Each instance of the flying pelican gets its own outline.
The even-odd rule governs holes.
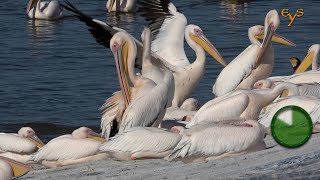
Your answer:
[[[104,142],[106,142],[105,139],[101,138],[101,135],[96,133],[89,128],[85,127],[81,127],[73,131],[72,134],[63,135],[51,140],[43,147],[37,152],[32,155],[31,160],[36,162],[40,162],[44,165],[51,168],[81,163],[95,160],[106,159],[107,155],[104,153],[99,153],[98,149],[100,145]]]
[[[198,125],[191,128],[183,131],[183,136],[180,141],[178,145],[174,148],[173,152],[168,156],[164,158],[170,161],[179,158],[184,158],[183,161],[214,160],[223,158],[239,154],[265,149],[266,146],[263,140],[265,133],[264,127],[261,124],[254,120],[248,120],[238,124],[219,124],[213,123]]]
[[[217,96],[221,96],[235,89],[252,89],[253,84],[258,80],[265,79],[271,75],[273,67],[274,61],[274,50],[271,44],[271,40],[272,41],[291,46],[295,46],[296,45],[283,37],[274,33],[278,27],[280,22],[278,14],[276,10],[270,10],[266,16],[265,20],[265,24],[264,28],[261,26],[254,26],[248,29],[248,33],[249,39],[252,44],[248,47],[223,69],[217,78],[215,83],[213,87],[213,93]],[[262,45],[256,38],[256,36],[261,37],[264,33],[264,39]]]
[[[105,152],[115,159],[120,160],[127,160],[148,159],[150,158],[155,159],[162,158],[170,154],[171,152],[179,142],[182,136],[177,133],[172,133],[165,129],[150,127],[135,127],[126,130],[122,132],[111,138],[108,142],[101,145],[99,149],[103,152]]]
[[[18,132],[17,134],[13,133],[0,133],[0,156],[9,158],[21,162],[27,162],[30,158],[30,154],[31,154],[35,152],[40,148],[44,146],[44,144],[36,135],[33,129],[29,127],[22,127]]]
[[[136,9],[136,1],[138,0],[108,0],[106,6],[108,12],[134,12]]]
[[[320,84],[318,83],[295,83],[297,84],[291,83],[294,85],[292,86],[297,86],[298,91],[299,89],[299,94],[303,96],[310,96],[319,97],[320,99]],[[276,85],[270,79],[266,79],[264,80],[260,80],[255,83],[254,86],[255,89],[269,89],[274,87]],[[281,95],[284,96],[291,95],[286,93],[285,93]],[[291,82],[287,82],[285,83],[289,83]],[[290,93],[289,91],[288,93]]]
[[[27,165],[21,163],[8,158],[2,157],[0,157],[0,179],[3,180],[10,180],[14,178],[20,177],[24,175],[30,171],[31,169],[31,167]]]
[[[221,96],[209,101],[200,108],[195,115],[191,122],[186,125],[187,128],[189,128],[199,124],[218,121],[227,120],[231,118],[241,118],[247,120],[253,119],[254,120],[258,120],[260,112],[263,108],[274,101],[284,90],[293,89],[296,87],[290,83],[281,83],[271,90],[270,91],[252,90],[236,90],[229,93],[225,95]],[[295,94],[299,95],[297,88]]]
[[[225,62],[219,53],[209,40],[205,36],[201,28],[193,24],[187,25],[187,18],[168,0],[143,0],[138,2],[141,5],[138,10],[147,21],[151,21],[149,25],[155,38],[152,42],[151,49],[169,63],[175,67],[174,76],[174,81],[175,85],[174,96],[172,103],[172,107],[180,107],[183,102],[188,98],[189,98],[195,88],[196,88],[204,73],[205,65],[205,51],[207,52],[222,65],[226,66]],[[184,50],[184,37],[188,44],[196,53],[196,60],[192,63],[189,62]]]
[[[320,83],[320,72],[318,69],[318,60],[320,48],[320,44],[315,44],[310,47],[306,56],[299,66],[298,66],[293,75],[287,76],[276,76],[268,78],[273,81],[271,82],[277,83],[282,82],[301,83]],[[310,71],[305,72],[307,69],[312,63],[312,70]]]
[[[320,132],[320,99],[315,97],[301,96],[287,96],[289,97],[284,97],[279,99],[275,102],[271,104],[266,108],[265,112],[260,114],[259,122],[266,127],[270,127],[272,119],[275,113],[282,108],[286,106],[291,106],[293,105],[298,106],[304,109],[310,116],[314,125],[313,132]]]
[[[39,19],[54,20],[63,18],[63,11],[60,6],[58,1],[54,0],[41,2],[41,0],[29,0],[26,12],[29,18],[32,19]]]

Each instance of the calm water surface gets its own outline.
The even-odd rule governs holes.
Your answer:
[[[100,121],[100,113],[98,109],[104,101],[108,97],[115,91],[119,89],[114,61],[111,52],[96,43],[87,30],[85,25],[69,14],[61,21],[29,20],[24,13],[28,0],[20,1],[2,0],[0,7],[0,107],[0,131],[15,132],[22,126],[31,126],[39,133],[41,138],[48,139],[64,133],[67,133],[80,126],[87,126],[99,131]],[[320,2],[304,0],[295,1],[263,0],[250,1],[222,0],[173,0],[173,3],[188,17],[188,23],[197,24],[203,29],[205,34],[215,45],[225,60],[229,62],[249,45],[247,34],[247,29],[251,26],[258,24],[263,24],[266,13],[272,9],[276,9],[280,13],[283,8],[289,8],[293,14],[296,9],[303,8],[305,13],[303,17],[296,20],[291,28],[287,26],[289,20],[281,16],[281,24],[277,32],[298,44],[296,48],[274,44],[275,52],[275,65],[273,75],[287,75],[293,72],[287,59],[291,56],[304,57],[310,45],[320,43],[319,28],[320,30],[319,10]],[[70,0],[74,5],[84,12],[95,18],[106,21],[111,24],[123,28],[138,38],[146,22],[137,14],[106,14],[105,0],[84,1],[76,0]],[[206,72],[197,90],[193,93],[193,97],[197,98],[203,103],[212,98],[211,90],[215,79],[223,67],[208,56],[206,64]],[[195,60],[194,52],[186,45],[186,51],[190,60]]]

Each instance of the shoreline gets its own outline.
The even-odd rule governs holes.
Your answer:
[[[216,179],[259,178],[268,179],[301,178],[305,179],[310,178],[320,178],[320,133],[318,134],[313,134],[309,141],[304,145],[295,149],[288,149],[278,145],[269,135],[265,139],[267,149],[246,154],[218,160],[206,162],[198,162],[186,164],[179,161],[175,162],[168,162],[162,159],[152,160],[122,161],[104,160],[91,162],[83,164],[69,166],[52,169],[43,168],[43,166],[35,165],[35,169],[19,179],[96,179]]]

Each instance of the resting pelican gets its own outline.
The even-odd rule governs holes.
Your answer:
[[[246,120],[251,120],[249,119],[258,120],[261,109],[274,101],[284,90],[289,90],[294,91],[294,95],[299,95],[298,89],[293,89],[296,87],[290,83],[281,83],[271,90],[270,91],[252,90],[239,90],[233,91],[223,96],[221,96],[209,101],[200,108],[195,115],[191,122],[186,125],[187,129],[195,125],[200,124],[211,122],[226,120],[232,118],[242,118]]]
[[[261,124],[254,120],[248,120],[237,125],[235,124],[218,124],[214,123],[199,125],[195,126],[190,129],[183,130],[183,136],[178,145],[174,149],[172,153],[168,156],[165,159],[170,161],[177,158],[184,158],[183,161],[198,160],[214,160],[226,157],[249,152],[265,149],[266,146],[263,140],[265,133],[264,127]]]
[[[287,76],[276,76],[268,78],[273,81],[272,82],[276,83],[283,82],[302,83],[320,83],[320,72],[318,69],[318,60],[320,48],[320,44],[315,44],[310,47],[306,56],[299,66],[298,66],[293,75]],[[310,71],[304,72],[311,65],[312,63],[312,70]]]
[[[108,142],[101,145],[99,149],[103,152],[107,152],[112,158],[119,160],[127,160],[148,159],[150,158],[155,159],[162,158],[170,154],[171,152],[179,142],[182,136],[179,134],[170,132],[165,129],[156,128],[150,127],[135,127],[126,130],[122,132],[111,138]]]
[[[289,97],[284,97],[269,105],[265,111],[265,112],[260,115],[259,122],[266,127],[270,127],[272,119],[275,113],[280,109],[286,106],[291,106],[293,105],[298,106],[304,109],[311,117],[314,127],[313,131],[316,132],[320,132],[320,99],[315,97],[301,96],[287,96]]]
[[[29,0],[26,12],[29,18],[32,19],[39,19],[54,20],[63,18],[63,11],[60,6],[58,1],[54,0],[41,2],[41,0]]]
[[[136,1],[138,0],[108,0],[106,6],[108,12],[134,12],[136,9]]]
[[[24,175],[30,171],[31,169],[31,167],[27,165],[21,163],[8,158],[2,157],[0,157],[0,180],[10,180]]]
[[[106,141],[102,137],[101,139],[101,135],[96,133],[89,128],[85,127],[80,128],[75,130],[70,134],[64,135],[51,140],[43,147],[39,151],[32,155],[31,160],[36,162],[40,162],[44,165],[51,168],[75,164],[82,163],[95,160],[106,159],[107,155],[104,153],[99,153],[98,149],[101,144]]]
[[[40,148],[44,146],[44,144],[36,135],[33,129],[29,127],[22,127],[18,132],[17,134],[13,133],[0,133],[0,156],[9,158],[21,162],[27,162],[30,158],[30,154],[34,153],[35,152]]]
[[[295,83],[297,84],[292,83],[293,86],[297,86],[298,91],[299,89],[299,94],[303,96],[310,96],[319,97],[320,99],[320,84],[318,83]],[[274,87],[276,85],[270,79],[266,79],[264,80],[260,80],[255,83],[254,86],[255,89],[269,89]],[[286,93],[281,96],[285,96],[287,95]],[[287,82],[285,83],[289,83],[291,82]],[[288,95],[290,95],[289,93]]]
[[[274,50],[271,44],[271,40],[286,45],[294,46],[294,43],[293,43],[281,36],[274,33],[279,26],[280,20],[278,14],[276,10],[270,10],[266,16],[265,20],[265,24],[264,28],[261,26],[254,26],[248,29],[248,34],[251,44],[241,53],[227,66],[223,69],[217,78],[215,83],[213,87],[213,93],[217,96],[221,96],[235,89],[252,89],[253,85],[256,81],[261,79],[265,79],[271,75],[273,67],[274,61]],[[262,44],[257,40],[255,36],[259,37],[264,33],[264,39]]]
[[[151,22],[149,26],[155,38],[152,42],[152,50],[169,63],[175,67],[174,74],[174,80],[175,86],[174,97],[172,103],[172,107],[180,107],[183,102],[188,98],[189,98],[195,88],[196,88],[204,73],[205,65],[205,51],[207,52],[222,65],[227,66],[220,54],[212,44],[205,36],[201,28],[193,24],[187,25],[187,18],[168,0],[143,0],[138,3],[142,6],[138,9],[142,13],[141,15]],[[196,60],[192,63],[190,63],[186,56],[184,49],[184,36],[189,46],[196,52]]]

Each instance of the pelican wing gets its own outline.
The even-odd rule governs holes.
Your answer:
[[[25,154],[29,154],[35,152],[36,146],[34,143],[25,138],[21,137],[16,134],[6,133],[2,133],[4,134],[0,134],[0,152],[11,152]]]
[[[228,95],[221,97],[216,98],[208,102],[200,108],[190,123],[187,124],[186,127],[189,128],[195,125],[200,124],[213,122],[218,121],[226,120],[234,118],[239,118],[242,113],[246,108],[247,107],[249,102],[249,98],[246,94],[242,93],[234,95]],[[237,104],[236,108],[233,104]],[[229,108],[230,106],[235,108]]]
[[[258,143],[263,141],[263,136],[264,132],[262,127],[256,128],[251,127],[235,126],[224,124],[207,124],[203,125],[198,125],[191,128],[185,131],[183,136],[181,140],[177,146],[176,146],[171,155],[165,158],[169,160],[180,157],[193,156],[202,156],[206,157],[211,156],[218,156],[224,153],[230,152],[233,153],[241,152],[247,150]]]
[[[255,45],[251,45],[248,47],[231,62],[223,69],[217,78],[215,83],[213,87],[213,93],[217,96],[221,96],[228,93],[237,88],[237,87],[244,79],[250,75],[254,67],[256,62],[257,52],[259,52],[259,46]]]
[[[134,153],[144,151],[162,152],[166,151],[171,150],[177,145],[180,140],[182,136],[178,134],[172,133],[164,129],[155,128],[149,127],[137,127],[128,129],[123,132],[118,134],[110,139],[107,143],[101,145],[99,149],[106,152],[119,151]]]
[[[129,105],[125,112],[123,116],[122,122],[120,126],[119,132],[121,132],[128,128],[140,126],[145,127],[152,126],[159,117],[163,116],[167,104],[168,98],[168,88],[167,84],[163,83],[156,85],[153,83],[146,83],[139,91],[136,96]]]
[[[154,39],[152,43],[152,51],[156,52],[160,56],[167,61],[173,65],[184,66],[190,64],[186,56],[184,49],[184,37],[185,29],[187,24],[187,20],[185,16],[168,0],[143,0],[139,2],[140,6],[138,11],[141,12],[141,16],[145,17],[146,20],[149,21],[149,28],[151,29]]]
[[[64,137],[58,138],[52,140],[49,142],[37,152],[33,154],[31,160],[38,162],[42,160],[54,161],[61,160],[72,160],[94,155],[98,152],[98,149],[101,144],[101,142],[89,139],[78,139],[68,136]]]
[[[109,98],[105,102],[100,109],[102,113],[101,122],[101,126],[102,132],[105,136],[107,138],[114,135],[118,131],[124,111],[125,111],[125,102],[122,94],[121,91],[117,91]]]

